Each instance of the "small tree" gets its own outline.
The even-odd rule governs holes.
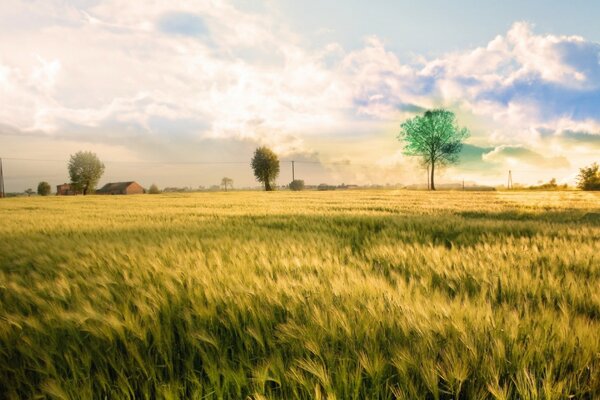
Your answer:
[[[305,184],[303,180],[293,180],[289,185],[290,190],[295,191],[300,191],[304,190],[305,186]]]
[[[29,188],[25,190],[25,192],[28,196],[29,197],[35,192],[30,188]]]
[[[43,181],[38,184],[37,191],[38,195],[44,196],[48,196],[51,192],[51,187],[49,183],[44,181]]]
[[[75,190],[81,192],[85,195],[94,190],[105,169],[104,165],[93,152],[85,151],[81,151],[71,156],[68,166],[69,173],[71,178],[71,183]]]
[[[259,182],[263,183],[266,191],[271,191],[275,189],[272,184],[279,174],[280,169],[278,156],[273,151],[268,148],[263,146],[256,149],[251,164],[256,178]]]
[[[227,191],[228,187],[232,189],[233,189],[233,179],[227,177],[223,177],[225,178],[222,178],[221,185],[224,189],[226,191]]]
[[[150,187],[148,191],[149,194],[159,194],[160,192],[160,191],[156,184],[153,183]]]
[[[462,142],[470,136],[469,131],[465,128],[459,128],[456,122],[454,113],[441,109],[426,111],[423,116],[417,116],[402,123],[398,139],[405,142],[404,151],[405,155],[421,157],[423,162],[431,167],[431,189],[435,191],[434,177],[436,165],[440,165],[453,164],[458,162],[459,154],[462,148]]]
[[[596,163],[594,163],[588,167],[581,168],[578,176],[578,180],[577,187],[583,190],[589,191],[590,190],[600,190],[600,166]]]

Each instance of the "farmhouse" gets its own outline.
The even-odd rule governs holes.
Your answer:
[[[140,185],[133,181],[128,182],[122,182],[108,183],[100,189],[96,191],[96,194],[117,195],[121,194],[125,195],[130,194],[140,194],[144,193],[144,188]]]
[[[59,185],[57,185],[56,195],[76,195],[77,193],[74,188],[70,184],[66,183]]]

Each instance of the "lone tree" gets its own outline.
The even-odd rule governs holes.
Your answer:
[[[588,167],[581,168],[578,176],[578,180],[577,187],[583,190],[600,190],[600,166],[596,163],[594,163]]]
[[[48,196],[51,192],[51,187],[49,183],[44,181],[43,181],[38,184],[37,191],[38,195],[44,196]]]
[[[95,153],[87,151],[81,151],[71,156],[68,166],[69,174],[71,178],[71,183],[75,190],[81,192],[85,195],[94,190],[105,169],[104,165],[98,158]]]
[[[224,189],[226,191],[227,191],[228,187],[232,189],[233,189],[233,179],[227,177],[223,177],[225,178],[222,178],[221,185]]]
[[[453,112],[441,109],[437,109],[427,111],[421,116],[417,116],[402,123],[398,139],[405,142],[403,153],[410,156],[417,156],[421,157],[424,164],[431,166],[431,189],[435,191],[434,176],[436,164],[440,166],[457,163],[462,146],[462,142],[471,135],[466,128],[459,128],[456,122],[455,116]]]
[[[30,188],[29,188],[25,190],[25,194],[29,195],[27,196],[29,197],[35,192]]]
[[[264,146],[256,149],[251,163],[256,179],[260,182],[264,184],[266,192],[274,190],[272,184],[279,174],[280,169],[279,160],[275,152]]]

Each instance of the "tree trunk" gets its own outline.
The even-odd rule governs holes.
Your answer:
[[[435,162],[432,161],[431,166],[431,190],[437,190],[435,189],[434,178]]]
[[[83,192],[84,197],[87,193],[88,189],[87,184],[85,187],[84,185]]]
[[[272,188],[270,183],[268,179],[265,182],[265,191],[272,191]]]

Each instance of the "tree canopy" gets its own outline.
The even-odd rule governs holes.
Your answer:
[[[51,192],[51,187],[49,183],[44,181],[43,181],[38,184],[37,191],[38,195],[44,196],[48,196]]]
[[[263,146],[256,149],[251,163],[256,179],[264,185],[266,191],[270,191],[274,190],[272,185],[279,174],[280,169],[279,160],[276,154],[270,149],[264,146]]]
[[[588,167],[581,168],[578,177],[578,181],[577,185],[580,189],[585,190],[600,190],[600,166],[596,163],[594,163]]]
[[[457,125],[455,114],[451,111],[440,109],[428,110],[422,115],[417,116],[402,123],[398,139],[405,143],[403,151],[405,155],[421,157],[423,163],[431,167],[431,189],[435,191],[434,175],[436,165],[444,165],[457,163],[459,159],[459,154],[462,148],[463,141],[471,135],[465,127],[461,128]]]
[[[94,190],[105,169],[104,165],[98,158],[95,153],[87,151],[81,151],[71,156],[68,166],[69,174],[71,179],[71,183],[75,190],[81,192],[85,195]]]

